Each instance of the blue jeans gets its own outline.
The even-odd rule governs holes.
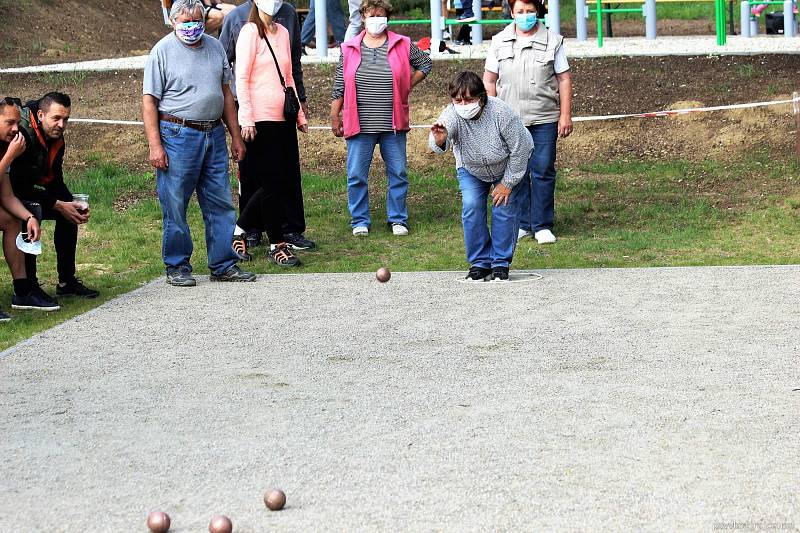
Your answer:
[[[520,184],[522,189],[519,200],[520,208],[520,228],[525,230],[534,232],[545,229],[552,230],[554,219],[554,197],[556,182],[556,148],[558,133],[558,122],[528,126],[527,128],[531,135],[534,143],[533,151],[529,160],[529,173]]]
[[[471,266],[485,268],[498,267],[507,267],[511,264],[516,243],[518,228],[519,197],[523,186],[519,184],[513,188],[506,206],[493,206],[491,234],[488,227],[488,213],[487,200],[492,186],[500,182],[499,178],[492,183],[482,181],[463,168],[457,168],[457,176],[462,197],[462,220],[467,260]]]
[[[406,200],[408,188],[406,148],[406,132],[387,132],[374,134],[368,133],[358,134],[347,139],[347,166],[348,206],[352,219],[352,227],[364,226],[369,227],[371,223],[368,199],[368,176],[376,143],[380,146],[380,152],[384,161],[388,182],[386,204],[388,222],[407,225],[408,219]]]
[[[213,274],[221,274],[236,264],[237,258],[232,249],[231,242],[235,225],[235,215],[228,176],[228,153],[224,126],[220,125],[209,132],[203,132],[171,122],[160,121],[161,142],[168,158],[168,166],[166,170],[157,169],[157,188],[163,216],[163,230],[162,253],[167,272],[183,267],[191,270],[190,259],[194,249],[186,216],[188,206],[192,193],[196,191],[205,224],[205,236],[208,255],[208,266]]]
[[[326,13],[328,21],[331,26],[335,42],[344,43],[346,31],[345,16],[341,5],[340,0],[326,0]],[[306,45],[315,37],[315,1],[311,0],[310,5],[309,12],[304,21],[301,31],[301,44]],[[317,43],[317,46],[327,46],[327,43]]]

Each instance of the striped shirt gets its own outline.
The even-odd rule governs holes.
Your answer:
[[[370,49],[362,40],[361,47],[361,62],[356,72],[355,81],[356,85],[357,107],[361,133],[381,133],[393,130],[392,123],[393,101],[393,78],[391,68],[387,59],[388,45],[388,40],[379,47]],[[423,72],[427,76],[432,68],[432,62],[429,56],[420,50],[415,44],[411,43],[409,55],[409,61],[412,69]],[[332,93],[332,100],[343,98],[345,90],[345,86],[343,74],[343,57],[340,57],[336,70]]]

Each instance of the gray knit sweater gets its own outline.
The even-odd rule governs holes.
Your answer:
[[[444,153],[452,144],[455,156],[457,168],[464,168],[482,181],[492,182],[502,177],[502,184],[511,189],[521,181],[528,169],[528,162],[533,146],[532,138],[520,119],[506,103],[494,97],[488,97],[488,101],[478,119],[463,119],[456,112],[452,103],[443,110],[437,122],[441,123],[447,128],[448,136],[444,149],[437,146],[432,133],[429,134],[429,147],[436,153]]]

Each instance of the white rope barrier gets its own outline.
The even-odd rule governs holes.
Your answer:
[[[792,104],[796,108],[800,102],[800,95],[791,99],[756,102],[727,105],[659,111],[640,113],[608,115],[577,117],[573,117],[573,122],[585,122],[639,118],[646,118],[663,117],[694,113],[711,112],[738,109],[746,109],[770,106]],[[70,123],[102,124],[111,125],[128,125],[143,126],[143,122],[139,121],[111,120],[101,119],[71,118]],[[432,124],[412,125],[411,129],[430,129]],[[330,130],[330,126],[323,126],[309,126],[309,130]]]

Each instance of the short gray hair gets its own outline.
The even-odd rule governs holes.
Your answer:
[[[172,5],[169,16],[170,21],[174,23],[179,16],[185,13],[193,15],[198,8],[202,11],[204,10],[204,6],[200,0],[175,0]]]

